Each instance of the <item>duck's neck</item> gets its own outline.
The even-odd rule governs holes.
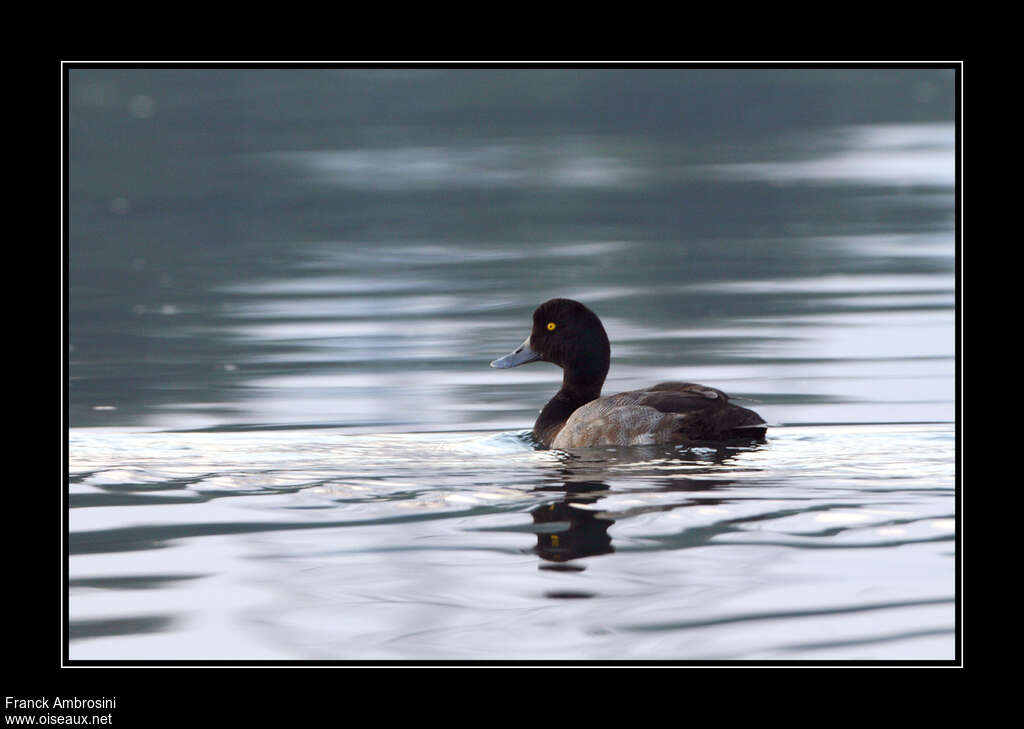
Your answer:
[[[610,353],[606,347],[590,359],[584,359],[586,366],[564,367],[562,388],[543,408],[534,425],[534,436],[548,447],[570,415],[578,408],[600,397],[602,387],[609,368]]]

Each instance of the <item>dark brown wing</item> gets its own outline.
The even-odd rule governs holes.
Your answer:
[[[708,399],[720,399],[724,401],[729,401],[729,396],[721,390],[703,385],[692,383],[688,383],[673,381],[659,383],[650,387],[644,388],[644,391],[651,392],[661,392],[665,391],[670,392],[685,393],[693,395],[701,396]]]
[[[675,413],[683,416],[678,431],[690,440],[718,440],[740,438],[760,439],[764,436],[767,426],[763,419],[753,411],[731,403],[727,394],[715,388],[692,383],[664,382],[634,393],[638,396],[635,403],[652,407],[663,413]]]

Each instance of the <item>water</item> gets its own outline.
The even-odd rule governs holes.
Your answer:
[[[793,70],[72,69],[69,76],[68,519],[68,659],[111,660],[667,661],[950,660],[956,656],[955,137],[952,71],[939,69]],[[523,340],[535,305],[554,295],[580,299],[601,315],[613,345],[607,394],[673,378],[707,384],[744,398],[772,425],[766,443],[718,450],[651,447],[560,452],[535,450],[528,434],[537,411],[559,386],[560,372],[542,363],[500,372],[486,366]]]

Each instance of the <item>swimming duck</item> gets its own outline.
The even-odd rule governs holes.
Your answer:
[[[610,367],[610,343],[600,319],[584,305],[571,299],[555,298],[540,305],[534,312],[531,333],[519,347],[509,354],[491,362],[491,367],[505,369],[537,361],[552,362],[563,369],[563,386],[540,412],[533,429],[534,437],[546,448],[563,449],[613,445],[674,444],[714,441],[763,440],[767,425],[754,411],[729,403],[729,397],[719,389],[691,383],[663,382],[647,388],[601,397],[601,390]]]

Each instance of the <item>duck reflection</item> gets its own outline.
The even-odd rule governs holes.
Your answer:
[[[614,551],[608,531],[614,520],[582,507],[583,504],[594,504],[602,497],[596,494],[608,490],[608,485],[598,481],[575,482],[566,481],[564,500],[545,504],[533,510],[531,514],[535,525],[565,525],[557,531],[541,529],[537,532],[537,544],[534,551],[543,559],[555,563],[564,563],[582,557],[609,553]]]
[[[616,512],[591,508],[614,490],[610,482],[627,474],[633,484],[637,478],[649,478],[650,489],[630,489],[630,494],[642,499],[644,494],[662,494],[666,492],[705,493],[735,483],[734,479],[707,478],[706,474],[717,472],[738,451],[729,449],[697,453],[672,449],[613,448],[564,454],[560,476],[561,485],[538,487],[539,491],[558,491],[562,499],[541,505],[531,511],[538,541],[533,550],[545,563],[539,565],[539,569],[581,571],[586,567],[568,563],[581,558],[615,552],[609,529],[617,520],[653,511],[668,511],[683,507],[720,505],[729,500],[703,497],[684,499],[667,504],[661,499]],[[686,470],[687,476],[671,473],[674,465]]]

